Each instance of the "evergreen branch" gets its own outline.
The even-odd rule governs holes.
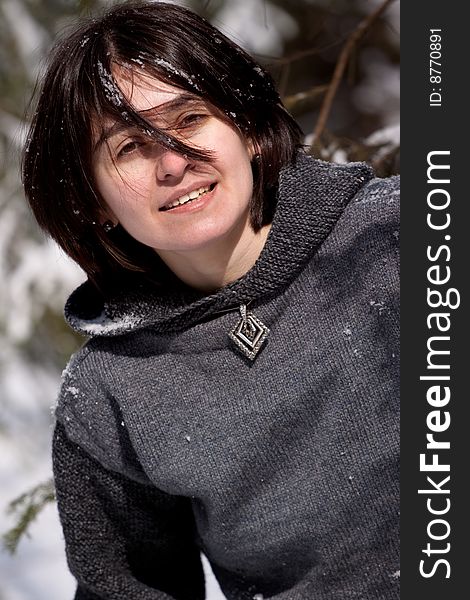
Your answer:
[[[46,505],[55,500],[55,494],[53,480],[48,481],[40,484],[13,500],[7,507],[7,514],[11,514],[18,518],[17,523],[8,531],[2,536],[3,547],[11,554],[14,554],[23,536],[28,535],[28,530],[32,522]]]

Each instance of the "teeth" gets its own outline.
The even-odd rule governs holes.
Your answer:
[[[182,196],[170,204],[167,205],[163,208],[166,210],[186,203],[191,200],[194,200],[202,194],[210,190],[210,186],[202,187],[196,190],[194,190],[189,193]]]
[[[190,200],[190,196],[189,195],[185,195],[179,198],[179,199],[175,201],[174,205],[176,205],[183,204],[189,200]],[[172,206],[171,204],[170,207]]]

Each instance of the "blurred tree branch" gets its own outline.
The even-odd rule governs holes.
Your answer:
[[[328,88],[328,85],[319,85],[308,90],[287,96],[282,100],[287,110],[295,116],[296,114],[319,106],[324,95]]]
[[[394,0],[384,0],[378,8],[360,22],[348,38],[341,52],[334,71],[333,76],[322,104],[313,135],[312,145],[310,150],[312,154],[318,154],[321,147],[321,139],[324,132],[328,117],[331,111],[332,105],[345,70],[351,56],[359,41]]]

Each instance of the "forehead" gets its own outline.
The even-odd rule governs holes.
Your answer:
[[[184,94],[182,90],[150,75],[135,71],[134,69],[126,69],[122,67],[117,67],[113,72],[113,76],[120,90],[132,107],[138,112],[143,112],[148,110],[157,108],[173,101]]]
[[[205,108],[209,108],[204,100],[192,93],[167,83],[152,75],[120,66],[115,66],[112,72],[112,86],[117,85],[120,95],[124,96],[132,111],[144,118],[151,126],[158,125],[166,126],[173,119],[172,115],[189,107],[193,108],[200,107],[202,102]],[[92,125],[93,137],[95,141],[95,151],[107,139],[116,134],[133,127],[133,121],[127,111],[115,110],[93,120]],[[104,87],[109,89],[107,80]],[[113,104],[117,109],[115,101]]]

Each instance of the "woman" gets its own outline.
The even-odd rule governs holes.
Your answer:
[[[100,19],[83,22],[57,45],[45,75],[24,158],[24,188],[38,222],[85,271],[89,279],[71,295],[64,312],[71,327],[90,338],[65,369],[59,400],[54,441],[54,473],[69,565],[78,582],[76,599],[204,599],[200,551],[204,551],[227,598],[293,600],[364,598],[398,599],[398,469],[397,178],[378,180],[366,164],[334,165],[314,160],[302,151],[300,129],[283,107],[270,78],[250,57],[201,18],[178,6],[144,1],[115,7]]]

